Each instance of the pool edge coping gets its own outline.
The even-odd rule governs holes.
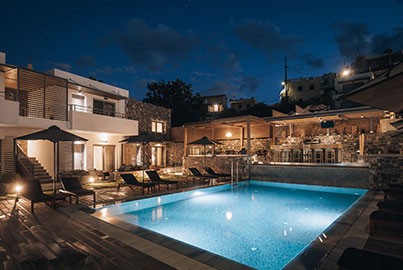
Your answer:
[[[251,267],[222,256],[191,245],[156,232],[137,226],[116,218],[112,218],[104,219],[99,213],[96,215],[89,213],[95,210],[89,207],[82,207],[79,209],[75,208],[83,218],[83,214],[87,216],[86,220],[89,221],[89,217],[101,222],[105,223],[115,228],[115,230],[120,230],[143,239],[161,247],[170,250],[179,256],[177,259],[185,257],[200,264],[198,269],[203,269],[202,265],[206,266],[206,269],[255,269]],[[329,240],[327,244],[319,243],[317,237],[313,240],[291,260],[281,269],[306,269],[308,260],[310,266],[314,269],[320,266],[321,264],[331,252],[349,229],[363,212],[375,196],[369,189],[357,199],[348,209],[323,231],[329,234]],[[176,192],[172,192],[160,194],[154,194],[150,197],[124,200],[118,202],[125,202],[143,199],[199,189],[209,188],[211,186],[177,190]],[[151,255],[141,248],[132,246],[136,249],[147,254],[165,263],[160,257]],[[192,250],[191,255],[179,251],[185,247],[185,248]],[[195,265],[190,268],[183,268],[167,263],[169,265],[178,269],[194,269]],[[101,232],[105,227],[98,224],[97,227]],[[343,232],[333,232],[340,228],[344,228]],[[112,202],[103,204],[108,205],[116,204],[116,201]],[[116,239],[124,243],[126,239]],[[94,227],[94,222],[90,222]],[[72,212],[68,215],[72,216]]]

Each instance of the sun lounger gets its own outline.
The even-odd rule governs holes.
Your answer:
[[[212,180],[215,178],[219,178],[217,177],[204,175],[202,174],[201,173],[197,168],[189,168],[189,169],[193,176],[197,179],[209,181],[210,185],[212,184]]]
[[[388,188],[384,190],[384,200],[391,199],[403,199],[403,188],[399,187],[391,187],[393,188]]]
[[[387,201],[379,201],[377,205],[379,210],[392,213],[399,214],[403,215],[403,201],[389,200],[385,200]]]
[[[135,187],[141,187],[142,189],[142,193],[144,194],[146,188],[150,193],[150,188],[154,188],[156,184],[152,183],[140,183],[133,174],[120,174],[126,185],[128,185],[132,190],[134,186]],[[121,183],[119,183],[117,188],[118,192],[120,189]]]
[[[159,188],[161,184],[166,185],[167,185],[167,189],[169,190],[169,184],[176,185],[178,189],[179,188],[179,184],[178,181],[174,181],[162,180],[159,175],[156,171],[152,170],[153,171],[146,171],[146,173],[150,179],[152,183],[153,183],[159,186]]]
[[[31,212],[34,213],[34,204],[42,202],[44,202],[48,205],[49,201],[54,208],[55,198],[55,197],[45,194],[44,194],[39,181],[37,180],[33,180],[31,181],[27,181],[24,185],[22,193],[22,197],[30,201],[31,203]]]
[[[210,167],[206,167],[206,169],[205,169],[208,174],[213,177],[218,177],[227,178],[232,176],[229,174],[223,174],[217,173],[211,168]]]
[[[398,258],[364,250],[362,250],[355,248],[349,247],[344,250],[337,263],[340,270],[374,270],[397,269],[403,269],[403,260]]]
[[[372,234],[376,231],[378,231],[379,225],[382,225],[382,227],[387,227],[388,230],[382,230],[382,232],[388,233],[396,235],[402,235],[403,231],[402,232],[403,224],[403,215],[395,214],[382,211],[377,210],[379,211],[374,211],[370,216],[370,234]]]
[[[95,196],[95,192],[91,190],[85,189],[82,187],[80,182],[78,178],[76,177],[62,177],[61,180],[62,185],[63,189],[60,189],[60,192],[64,193],[69,194],[76,197],[76,204],[80,203],[79,202],[79,197],[92,195],[94,204],[95,204],[96,200]]]

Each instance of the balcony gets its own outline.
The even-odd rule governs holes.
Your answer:
[[[96,108],[83,106],[81,105],[69,104],[69,120],[71,123],[73,130],[83,131],[100,132],[111,133],[121,135],[138,135],[138,121],[136,120],[127,119],[125,114],[118,112],[110,110],[101,110]]]

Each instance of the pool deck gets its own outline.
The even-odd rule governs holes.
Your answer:
[[[58,202],[58,207],[54,210],[42,203],[35,205],[35,215],[31,214],[29,202],[22,198],[14,208],[14,199],[0,196],[0,269],[144,269],[248,269],[245,266],[218,256],[187,245],[181,245],[169,246],[176,241],[166,241],[166,237],[161,237],[156,234],[144,235],[142,230],[132,231],[133,227],[124,229],[107,223],[83,211],[93,202],[89,199],[83,198],[78,206],[71,205],[67,202]],[[333,231],[326,232],[330,240],[333,233],[343,236],[339,238],[322,242],[314,240],[308,253],[304,252],[287,265],[286,269],[338,269],[336,262],[346,247],[355,247],[403,258],[403,238],[389,236],[384,234],[376,234],[369,237],[369,216],[376,208],[377,201],[382,200],[382,193],[376,194],[369,194],[360,204],[358,208],[342,219],[338,220],[340,227],[334,226]],[[142,195],[140,191],[133,191],[125,187],[119,192],[111,188],[96,189],[98,203],[104,203],[137,199],[149,196]],[[163,191],[153,195],[162,195],[167,192]]]

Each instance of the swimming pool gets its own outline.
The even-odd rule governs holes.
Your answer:
[[[302,185],[252,181],[242,182],[237,188],[232,188],[228,185],[214,187],[156,197],[107,206],[98,209],[102,214],[115,217],[125,221],[159,233],[208,251],[258,269],[280,269],[296,256],[315,238],[326,239],[325,230],[358,199],[364,194],[367,190],[357,189]]]

